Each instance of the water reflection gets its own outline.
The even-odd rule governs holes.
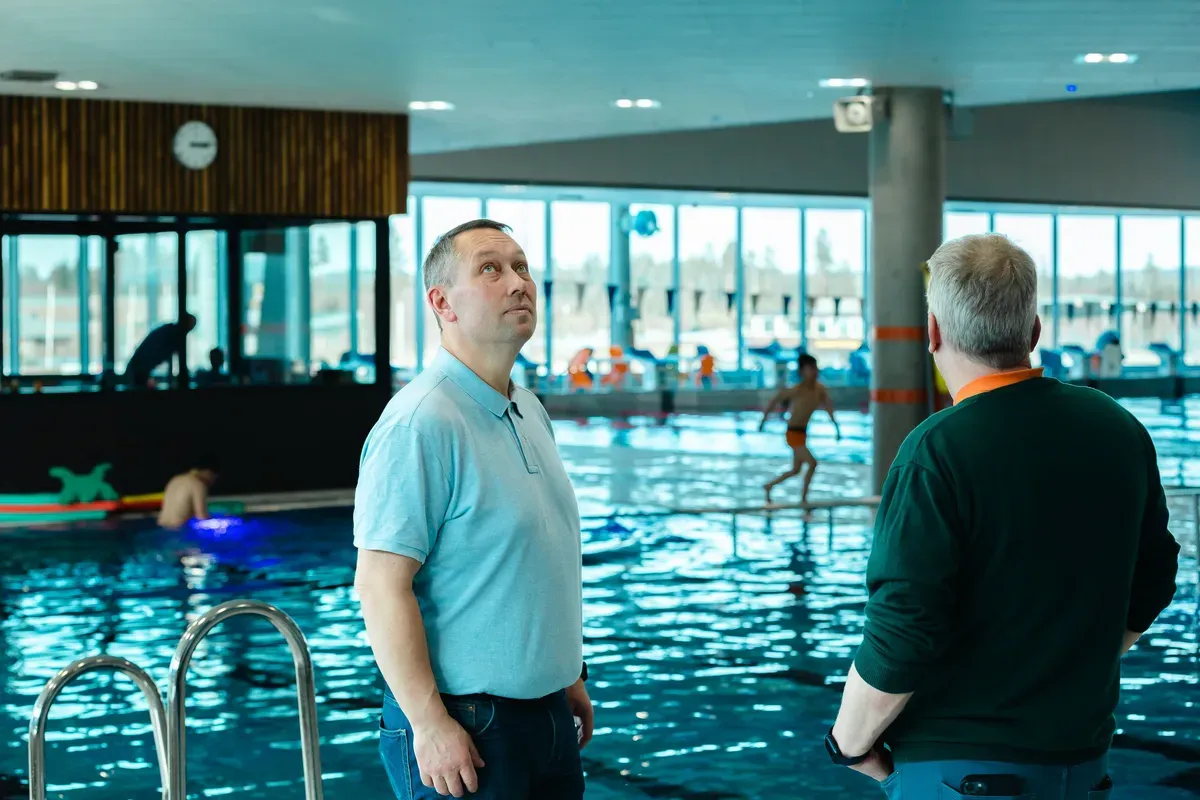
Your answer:
[[[556,432],[580,495],[585,521],[585,637],[598,716],[596,738],[584,755],[595,792],[619,786],[610,796],[639,797],[834,798],[865,791],[860,777],[828,768],[820,738],[836,709],[841,677],[859,641],[865,595],[862,578],[870,540],[871,512],[850,508],[806,520],[797,514],[634,517],[637,509],[761,502],[762,483],[787,465],[782,431],[755,432],[758,416],[682,417],[670,424],[634,420],[618,445],[607,423],[558,423]],[[380,685],[357,612],[348,511],[317,511],[265,517],[252,524],[165,534],[142,524],[6,533],[0,540],[1,721],[9,748],[0,789],[15,784],[31,707],[45,680],[72,658],[104,651],[139,663],[164,686],[175,644],[189,620],[230,597],[251,597],[278,605],[295,618],[309,639],[316,673],[328,796],[391,796],[376,758],[375,726]],[[291,658],[279,634],[264,620],[238,616],[203,641],[192,665],[188,698],[191,790],[261,799],[299,790],[301,769]],[[1195,567],[1183,570],[1176,602],[1126,661],[1116,764],[1146,799],[1167,785],[1184,786],[1200,757],[1194,702],[1197,680],[1197,588]],[[50,727],[49,771],[53,791],[69,796],[148,796],[157,786],[146,703],[123,677],[87,675],[64,692]],[[809,443],[823,463],[814,480],[813,498],[861,496],[869,450],[869,419],[848,413],[840,419],[847,440],[837,446],[828,422],[815,421]],[[1132,407],[1154,429],[1167,483],[1178,477],[1200,485],[1188,403],[1176,411],[1141,400]],[[784,501],[799,493],[798,483],[779,492]],[[1178,509],[1176,525],[1189,520],[1190,509]]]

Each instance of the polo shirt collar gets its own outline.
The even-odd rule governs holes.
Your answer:
[[[1005,371],[991,374],[975,379],[964,386],[954,397],[954,403],[957,404],[971,397],[997,389],[1033,379],[1043,377],[1043,368],[1031,368]]]
[[[497,417],[502,417],[511,405],[515,407],[515,402],[498,392],[452,354],[440,346],[432,366],[442,371],[457,385],[474,400]],[[512,394],[512,385],[510,381],[508,393]]]

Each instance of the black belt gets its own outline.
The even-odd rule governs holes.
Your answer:
[[[441,694],[443,699],[458,703],[466,703],[484,701],[502,704],[529,705],[549,704],[560,696],[566,690],[564,689],[539,698],[509,698],[483,693],[477,693],[462,695]]]

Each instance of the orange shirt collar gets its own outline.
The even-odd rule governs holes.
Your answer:
[[[983,376],[968,383],[954,396],[954,403],[957,404],[968,398],[1007,386],[1012,385],[1028,380],[1043,377],[1043,368],[1032,368],[1006,371]]]

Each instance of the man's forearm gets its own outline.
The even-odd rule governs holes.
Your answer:
[[[1122,656],[1129,652],[1129,651],[1141,637],[1140,633],[1129,630],[1127,630],[1124,635],[1121,653]]]
[[[382,674],[402,710],[415,728],[447,714],[432,672],[425,629],[416,599],[411,589],[384,587],[359,588],[359,593],[369,641]]]
[[[865,754],[874,746],[884,732],[899,715],[913,694],[890,694],[879,691],[865,682],[852,664],[847,678],[840,709],[833,731],[833,736],[843,754],[851,757]]]

